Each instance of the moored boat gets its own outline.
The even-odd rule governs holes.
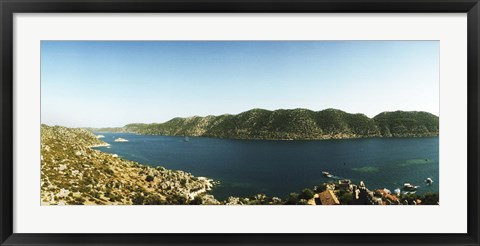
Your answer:
[[[415,186],[409,183],[405,183],[403,189],[403,190],[413,192],[411,191],[416,191],[419,186]]]
[[[322,173],[325,177],[329,177],[329,178],[333,177],[333,175],[326,171],[323,171]]]

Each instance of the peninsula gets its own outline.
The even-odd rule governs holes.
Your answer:
[[[143,204],[220,204],[216,199],[206,193],[214,185],[213,180],[203,177],[196,177],[189,173],[181,171],[169,170],[162,167],[152,167],[126,160],[93,149],[90,147],[104,146],[108,144],[100,140],[93,134],[83,129],[79,129],[42,125],[41,130],[41,195],[42,205],[91,205],[95,204],[99,205],[106,204],[116,205]]]

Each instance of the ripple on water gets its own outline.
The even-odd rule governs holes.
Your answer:
[[[367,173],[378,172],[379,170],[379,168],[374,166],[362,166],[364,167],[356,168],[352,168],[353,171]]]
[[[428,159],[409,159],[404,162],[399,164],[399,166],[404,167],[412,166],[416,165],[420,165],[429,164],[433,163],[433,161]]]

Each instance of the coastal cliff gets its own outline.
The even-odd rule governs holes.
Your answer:
[[[261,109],[253,109],[236,115],[226,115],[201,117],[197,116],[186,118],[174,118],[164,123],[144,124],[129,124],[123,127],[116,128],[88,129],[92,131],[128,132],[149,135],[188,136],[197,136],[240,139],[292,140],[310,140],[376,137],[415,137],[438,136],[439,132],[439,117],[426,112],[408,111],[383,112],[374,117],[370,118],[363,114],[352,114],[336,109],[328,109],[320,111],[314,111],[306,109],[284,109],[272,111]]]
[[[137,204],[220,204],[217,200],[206,192],[212,188],[213,181],[203,177],[196,177],[188,173],[181,171],[168,170],[162,167],[155,168],[119,158],[115,156],[90,148],[96,146],[104,146],[109,145],[100,140],[92,133],[83,129],[74,129],[56,126],[41,125],[41,197],[42,205],[63,205],[82,204],[89,205],[116,204],[120,205]]]

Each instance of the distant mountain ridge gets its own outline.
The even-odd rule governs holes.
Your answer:
[[[342,139],[349,138],[382,137],[414,137],[439,136],[439,117],[427,112],[413,111],[405,111],[383,112],[374,117],[370,118],[363,114],[352,114],[336,109],[328,109],[317,111],[298,108],[300,109],[281,109],[273,111],[262,109],[254,109],[235,115],[227,115],[201,117],[197,116],[185,118],[174,118],[164,123],[143,124],[139,123],[130,124],[119,128],[89,128],[90,131],[128,132],[149,135],[190,136],[200,136],[222,138],[247,139],[296,140]]]

